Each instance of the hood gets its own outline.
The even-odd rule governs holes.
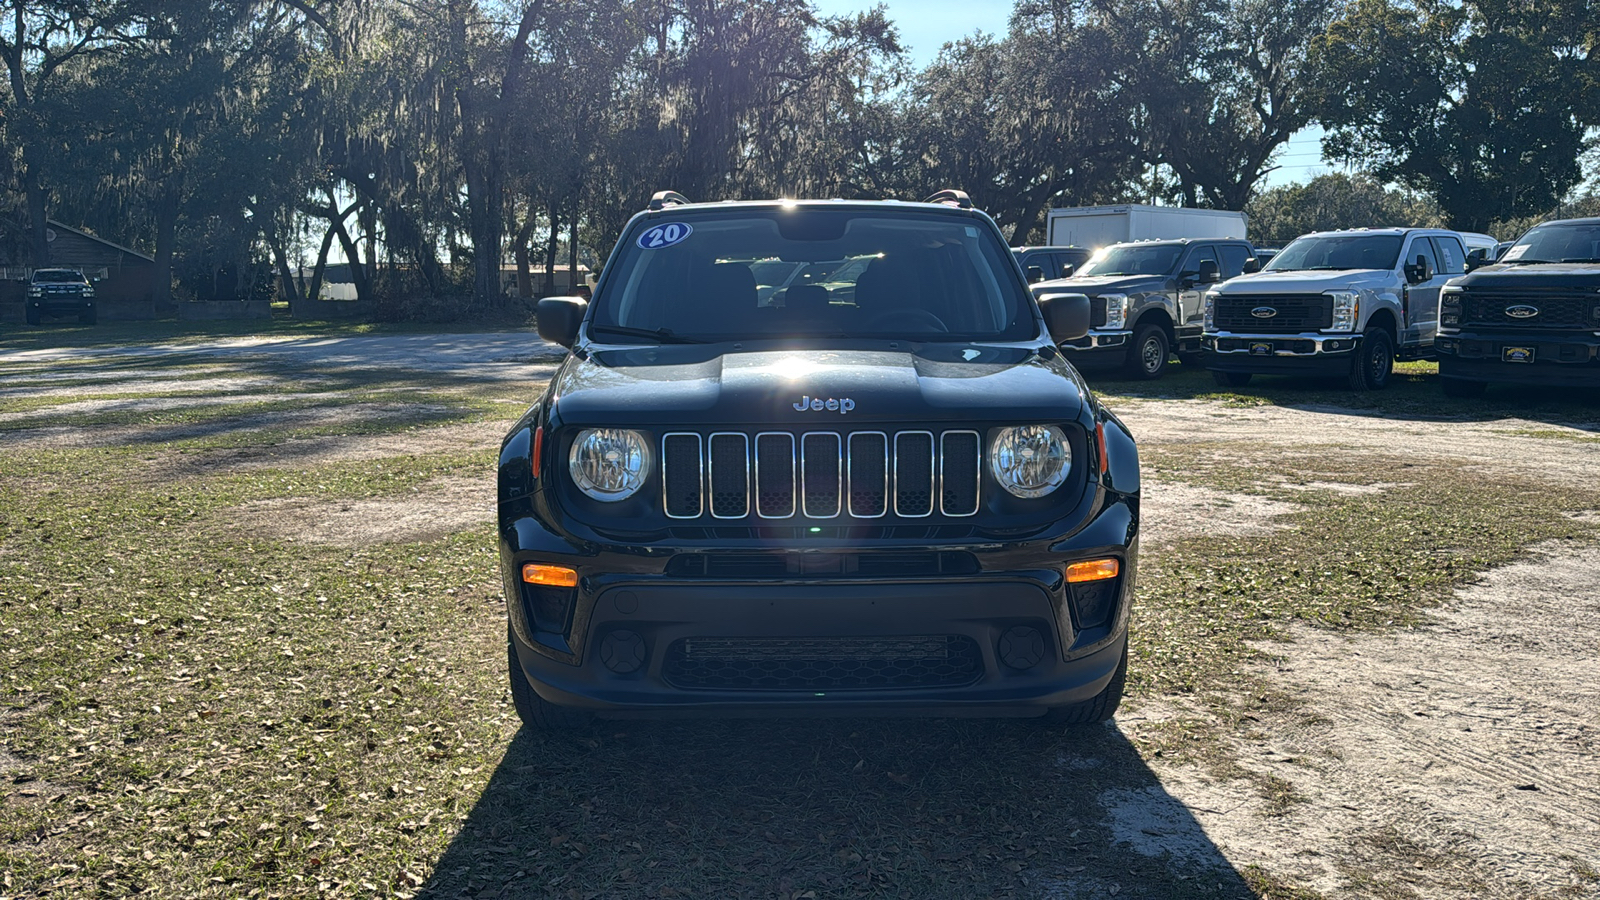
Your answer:
[[[1550,263],[1546,264],[1498,264],[1480,268],[1469,274],[1452,279],[1452,283],[1470,288],[1499,289],[1541,288],[1548,289],[1600,289],[1600,264]]]
[[[915,351],[802,349],[720,353],[700,344],[599,351],[567,358],[552,384],[548,406],[556,424],[750,428],[756,426],[826,430],[870,428],[881,422],[1065,421],[1078,418],[1085,401],[1081,387],[1072,370],[1056,353],[1043,360],[1035,347],[958,344],[924,345]]]
[[[1324,271],[1265,271],[1239,276],[1225,282],[1218,290],[1226,294],[1320,293],[1324,291],[1389,287],[1397,277],[1392,270],[1362,269]]]
[[[1149,289],[1155,285],[1157,290],[1168,281],[1167,275],[1115,275],[1111,276],[1074,276],[1035,283],[1032,287],[1035,297],[1050,293],[1082,293],[1094,295],[1109,293],[1126,293]]]

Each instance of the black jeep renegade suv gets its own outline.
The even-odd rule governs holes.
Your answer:
[[[1092,722],[1110,718],[1122,694],[1138,546],[1139,471],[1135,443],[1124,426],[1097,402],[1055,346],[1088,331],[1088,298],[1073,294],[1034,297],[996,225],[959,192],[943,191],[928,202],[773,202],[694,204],[665,191],[629,223],[590,301],[551,297],[538,304],[539,334],[571,349],[542,398],[509,430],[499,458],[499,540],[508,608],[509,679],[517,710],[529,727],[554,730],[581,724],[588,716],[805,713],[1042,716],[1051,721]]]

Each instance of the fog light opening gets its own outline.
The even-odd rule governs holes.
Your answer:
[[[606,668],[617,674],[630,674],[642,668],[647,657],[647,646],[642,636],[631,630],[622,629],[609,632],[601,642],[600,657]]]
[[[1046,644],[1043,634],[1035,627],[1018,625],[1009,629],[1000,636],[996,645],[997,656],[1001,663],[1012,669],[1020,671],[1032,668],[1043,660],[1046,650]]]

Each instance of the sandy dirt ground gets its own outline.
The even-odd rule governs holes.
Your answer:
[[[1218,779],[1199,769],[1151,759],[1160,786],[1107,792],[1100,800],[1113,835],[1131,851],[1195,866],[1257,867],[1332,897],[1600,897],[1600,547],[1569,541],[1537,548],[1531,559],[1485,574],[1417,628],[1343,637],[1306,629],[1263,648],[1273,657],[1257,673],[1298,701],[1293,711],[1264,715],[1232,739],[1240,766],[1290,783],[1301,802],[1269,810],[1250,781]],[[1144,448],[1184,448],[1225,457],[1230,446],[1306,455],[1329,452],[1464,463],[1487,479],[1511,473],[1559,484],[1592,486],[1600,469],[1600,444],[1583,440],[1594,432],[1514,419],[1479,422],[1387,418],[1336,408],[1237,407],[1201,400],[1139,400],[1120,412]],[[422,538],[491,521],[492,485],[453,477],[424,485],[410,497],[330,504],[307,496],[240,508],[234,521],[298,540],[339,544]],[[333,341],[236,341],[182,346],[182,352],[434,372],[464,364],[508,382],[540,383],[561,353],[524,335],[479,335],[456,338],[350,338]],[[1296,503],[1147,478],[1144,502],[1145,553],[1158,563],[1161,546],[1205,534],[1254,535],[1277,528]],[[395,436],[335,438],[205,454],[205,466],[257,468],[292,458],[306,464],[495,445],[499,425],[453,425]],[[1198,714],[1157,700],[1129,703],[1115,726],[1131,734],[1171,716]],[[70,447],[88,439],[67,428],[11,434]],[[35,351],[28,359],[91,362],[97,352]],[[1355,492],[1384,491],[1393,484],[1308,486]],[[1532,432],[1571,431],[1575,441],[1531,436]],[[1063,778],[1094,760],[1064,760]],[[29,361],[10,353],[0,363]]]

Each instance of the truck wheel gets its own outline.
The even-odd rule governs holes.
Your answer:
[[[522,669],[517,654],[515,645],[508,630],[508,662],[510,689],[515,709],[524,726],[531,731],[547,735],[568,734],[585,730],[593,718],[585,713],[548,703],[534,691]]]
[[[1170,343],[1164,330],[1159,325],[1143,325],[1136,330],[1124,366],[1124,374],[1131,379],[1146,380],[1158,378],[1165,371],[1170,353]]]
[[[1354,358],[1348,380],[1350,389],[1356,391],[1380,390],[1387,385],[1393,366],[1393,343],[1387,331],[1380,328],[1370,328],[1364,332],[1361,345]]]
[[[1218,385],[1228,387],[1241,387],[1246,385],[1251,381],[1253,373],[1212,370],[1213,379]]]
[[[1125,643],[1119,664],[1107,686],[1097,695],[1089,700],[1067,706],[1052,708],[1042,718],[1045,723],[1076,725],[1095,724],[1110,720],[1118,709],[1124,690],[1128,664],[1128,651]]]
[[[97,309],[91,307],[85,312],[79,315],[80,324],[85,325],[95,325],[97,322]]]
[[[31,308],[26,310],[25,316],[27,324],[31,326],[39,326],[41,323],[41,316],[38,310]]]
[[[1475,398],[1483,395],[1487,387],[1486,382],[1458,378],[1444,377],[1441,381],[1443,392],[1447,397],[1466,398]]]

